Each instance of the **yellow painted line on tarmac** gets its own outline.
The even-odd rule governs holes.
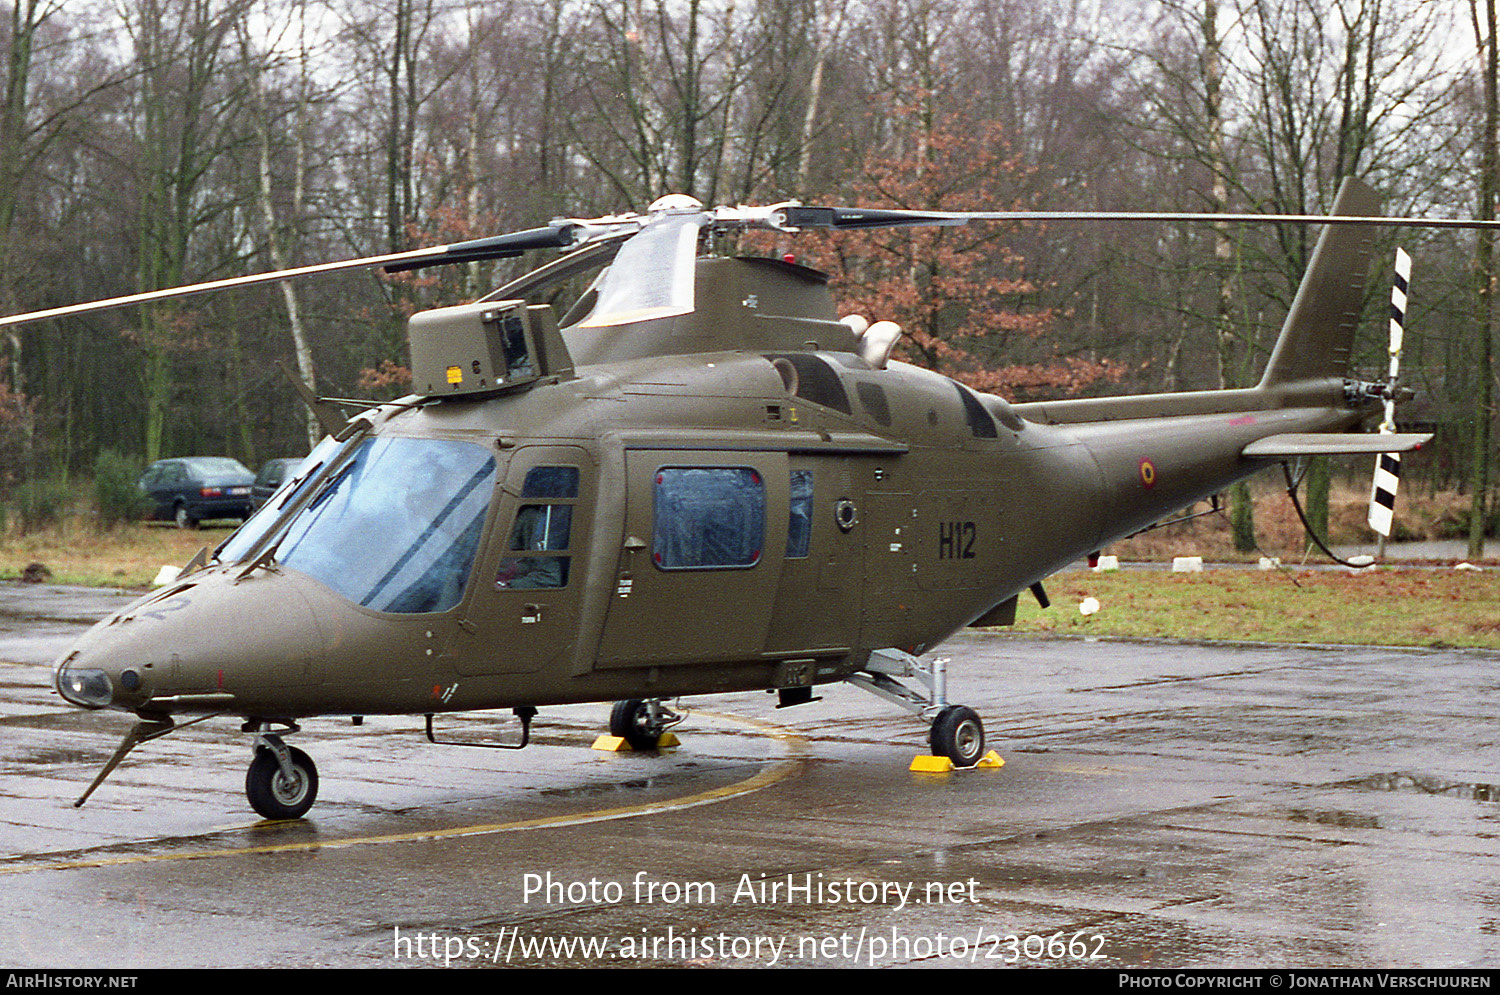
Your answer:
[[[800,767],[807,742],[790,730],[764,721],[740,716],[697,710],[695,714],[747,725],[785,745],[793,757],[782,760],[744,780],[679,798],[577,813],[506,822],[343,839],[309,840],[289,843],[200,851],[90,858],[6,867],[0,866],[0,875],[52,870],[77,869],[290,852],[340,849],[361,846],[476,836],[537,829],[566,827],[676,811],[711,804],[763,790],[792,776]]]

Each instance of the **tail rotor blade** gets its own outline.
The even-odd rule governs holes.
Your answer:
[[[1389,537],[1393,520],[1394,507],[1400,474],[1400,455],[1395,453],[1378,455],[1374,476],[1368,522],[1371,528],[1384,538]]]
[[[1400,353],[1402,346],[1412,257],[1398,247],[1393,280],[1390,320],[1389,368],[1384,403],[1385,413],[1380,429],[1381,434],[1395,433],[1395,402],[1398,386]],[[1400,453],[1385,453],[1377,457],[1373,481],[1368,523],[1383,539],[1389,537],[1393,520],[1394,507],[1400,476]]]

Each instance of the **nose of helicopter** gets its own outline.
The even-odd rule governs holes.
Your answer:
[[[96,625],[55,666],[54,687],[64,699],[79,707],[155,712],[219,711],[265,696],[267,689],[286,689],[316,683],[326,644],[317,620],[297,578],[261,571],[244,578],[228,570],[209,572],[146,597]]]

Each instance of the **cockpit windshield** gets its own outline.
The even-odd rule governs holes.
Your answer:
[[[373,610],[398,613],[444,612],[459,603],[471,570],[496,479],[495,458],[482,446],[453,440],[380,437],[363,441],[333,479],[290,521],[275,551],[279,565],[310,575],[356,603]]]
[[[258,543],[275,525],[283,513],[317,477],[320,470],[334,459],[344,446],[354,445],[358,437],[341,442],[330,436],[323,440],[243,526],[221,545],[214,555],[221,564],[238,562],[254,550]]]

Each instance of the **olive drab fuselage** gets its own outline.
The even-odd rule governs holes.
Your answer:
[[[367,412],[355,446],[412,439],[457,442],[492,461],[477,541],[452,598],[406,607],[364,602],[339,588],[344,577],[392,541],[380,526],[337,537],[343,561],[322,579],[298,569],[297,551],[205,566],[103,622],[64,662],[64,667],[103,669],[112,679],[111,705],[147,714],[210,711],[287,719],[325,713],[416,713],[810,685],[837,680],[863,668],[872,650],[890,646],[918,655],[974,621],[1004,622],[1017,594],[1074,560],[1266,465],[1239,455],[1246,444],[1265,436],[1349,429],[1371,414],[1370,404],[1349,405],[1342,380],[1307,381],[1270,389],[1024,405],[976,394],[942,375],[892,361],[879,369],[859,357],[850,327],[838,322],[821,278],[777,261],[700,260],[698,310],[625,329],[565,329],[573,372],[476,398],[409,398]],[[679,549],[677,532],[703,533],[705,514],[722,549]],[[570,482],[554,494],[530,495],[527,482],[563,468]],[[528,548],[529,521],[553,521],[549,548]],[[424,474],[415,463],[398,485],[415,488]]]

